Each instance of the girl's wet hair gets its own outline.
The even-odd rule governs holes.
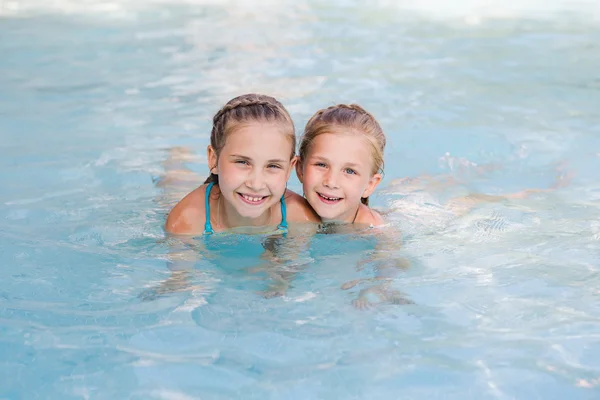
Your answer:
[[[368,112],[360,106],[355,104],[340,104],[317,111],[311,118],[306,125],[299,149],[300,162],[304,162],[312,144],[316,137],[322,134],[329,133],[335,133],[341,130],[345,130],[363,135],[367,139],[370,144],[372,159],[372,174],[383,173],[383,169],[384,163],[383,158],[386,139],[381,127],[372,114]],[[368,205],[368,197],[366,198],[361,198],[362,204]]]
[[[249,122],[262,122],[277,123],[281,125],[283,133],[290,139],[291,145],[290,159],[295,155],[296,139],[294,126],[291,117],[283,105],[274,98],[266,95],[258,94],[246,94],[233,98],[228,102],[217,112],[213,118],[213,125],[210,139],[210,143],[218,158],[226,142],[228,135],[236,130],[239,126]],[[205,180],[204,184],[213,182],[218,184],[218,175],[213,173],[212,170],[215,166],[209,166],[211,170],[210,176]]]

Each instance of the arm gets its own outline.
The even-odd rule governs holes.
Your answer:
[[[161,164],[164,170],[158,177],[153,178],[154,185],[160,190],[160,194],[154,199],[159,206],[169,211],[165,227],[166,232],[177,235],[195,235],[202,234],[205,216],[204,203],[206,185],[202,185],[202,179],[185,165],[186,163],[193,162],[197,160],[192,151],[184,147],[172,147],[167,150],[166,158]]]
[[[274,235],[269,237],[264,240],[263,245],[264,251],[261,257],[260,263],[256,267],[252,268],[252,272],[265,272],[271,283],[269,286],[262,294],[266,298],[276,297],[285,295],[297,273],[301,272],[312,260],[306,253],[309,247],[311,237],[316,231],[316,226],[312,227],[306,224],[292,224],[287,235]]]
[[[289,222],[303,224],[317,224],[321,222],[320,218],[310,206],[304,197],[290,190],[286,190],[285,197],[284,195],[287,211],[287,218]]]
[[[203,272],[197,269],[196,264],[203,259],[207,259],[206,252],[202,243],[190,237],[184,237],[169,236],[165,239],[169,247],[169,251],[167,257],[167,266],[170,272],[170,276],[156,285],[145,290],[138,296],[145,301],[150,301],[171,293],[199,290],[206,292],[210,290],[210,286],[207,281],[197,284],[194,283],[205,277]]]
[[[534,194],[543,193],[549,193],[568,186],[573,176],[570,172],[566,172],[562,171],[563,166],[559,165],[556,169],[558,173],[553,184],[548,188],[543,188],[527,189],[517,192],[498,195],[492,195],[477,193],[470,194],[466,196],[454,198],[449,200],[447,205],[455,214],[460,215],[466,214],[468,212],[473,208],[481,204],[501,202],[516,199],[524,199]]]
[[[268,298],[284,295],[289,287],[296,274],[311,260],[307,257],[300,256],[308,250],[310,239],[316,232],[317,228],[316,223],[321,221],[310,207],[304,198],[288,189],[285,196],[287,212],[287,219],[289,223],[288,233],[284,235],[272,235],[264,240],[263,245],[265,250],[261,257],[261,263],[251,270],[255,272],[265,272],[272,282],[269,288],[263,292],[263,296]]]
[[[401,233],[391,226],[380,227],[375,233],[366,233],[375,235],[377,242],[373,251],[369,253],[366,257],[359,261],[357,266],[360,270],[370,263],[372,265],[376,275],[372,278],[363,278],[344,283],[341,288],[345,290],[371,283],[376,282],[375,284],[366,287],[360,290],[356,299],[352,302],[355,307],[361,309],[366,309],[377,303],[385,302],[393,304],[412,304],[412,301],[408,299],[399,291],[392,288],[392,284],[395,278],[402,272],[410,267],[410,262],[405,258],[397,255],[397,251],[401,248],[402,244]],[[374,295],[378,300],[372,301]]]
[[[165,230],[169,233],[177,235],[200,235],[204,232],[205,214],[205,201],[206,185],[202,185],[187,195],[170,211],[165,224]]]
[[[156,197],[156,201],[163,209],[170,210],[174,206],[186,195],[203,183],[203,179],[200,177],[185,164],[200,161],[190,149],[183,147],[173,147],[166,150],[166,158],[161,164],[165,171],[152,179],[157,188],[161,189],[161,194]]]
[[[470,193],[466,195],[452,198],[445,203],[445,208],[449,211],[458,216],[466,214],[475,207],[482,204],[500,202],[516,199],[522,199],[538,193],[546,193],[554,191],[567,186],[570,182],[572,175],[564,170],[564,164],[558,164],[555,169],[557,172],[556,180],[550,188],[536,189],[526,189],[518,192],[496,195],[492,195],[480,193]],[[404,178],[393,180],[387,188],[382,192],[393,194],[410,194],[416,192],[438,192],[447,188],[463,184],[466,182],[461,178],[457,178],[452,175],[445,175],[433,176],[423,175],[416,178]],[[494,164],[478,167],[474,170],[477,175],[481,175],[486,172],[500,168]],[[395,211],[394,208],[387,213]]]
[[[158,205],[167,209],[172,207],[173,203],[178,202],[170,211],[165,226],[165,230],[174,235],[168,235],[163,241],[168,244],[167,266],[170,271],[170,276],[156,285],[145,290],[138,296],[144,300],[152,300],[168,293],[198,289],[191,284],[202,273],[195,268],[196,263],[206,256],[202,243],[187,235],[200,233],[204,223],[204,201],[205,185],[198,187],[202,180],[184,165],[188,162],[195,161],[193,154],[189,149],[181,147],[168,148],[166,160],[162,162],[164,173],[153,181],[162,192],[156,199]]]

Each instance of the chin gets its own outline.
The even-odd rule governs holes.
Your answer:
[[[315,211],[319,216],[323,222],[325,222],[334,221],[338,219],[339,215],[330,213],[331,212],[321,212],[321,210],[316,210],[315,208]]]
[[[326,205],[322,203],[318,199],[311,204],[309,201],[309,204],[313,209],[322,220],[332,220],[339,216],[339,210],[336,210],[331,206]],[[315,206],[312,205],[315,204]]]
[[[239,215],[244,218],[246,218],[255,219],[260,217],[265,213],[267,209],[260,208],[262,209],[258,210],[238,210]]]

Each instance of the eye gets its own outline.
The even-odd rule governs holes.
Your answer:
[[[355,175],[357,174],[356,171],[350,168],[347,168],[343,171],[348,174]]]
[[[277,169],[282,169],[283,167],[281,165],[277,164],[270,164],[269,163],[268,168]]]
[[[328,166],[324,163],[320,162],[316,162],[314,165],[318,167],[324,168]]]
[[[249,162],[246,160],[236,160],[235,163],[238,164],[245,165],[249,165]]]

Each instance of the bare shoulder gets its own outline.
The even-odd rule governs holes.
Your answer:
[[[386,221],[382,215],[378,212],[372,209],[370,210],[373,217],[373,220],[372,225],[376,227],[379,226],[386,224]]]
[[[386,222],[382,215],[380,213],[364,204],[361,204],[359,214],[356,219],[356,223],[372,225],[374,227],[380,226],[385,224]]]
[[[286,190],[284,198],[286,203],[287,217],[289,221],[296,222],[316,223],[321,222],[319,217],[310,206],[304,197],[290,190]]]
[[[184,197],[169,213],[165,226],[165,230],[170,233],[176,234],[187,235],[202,234],[205,220],[205,204],[206,185],[202,185]]]

